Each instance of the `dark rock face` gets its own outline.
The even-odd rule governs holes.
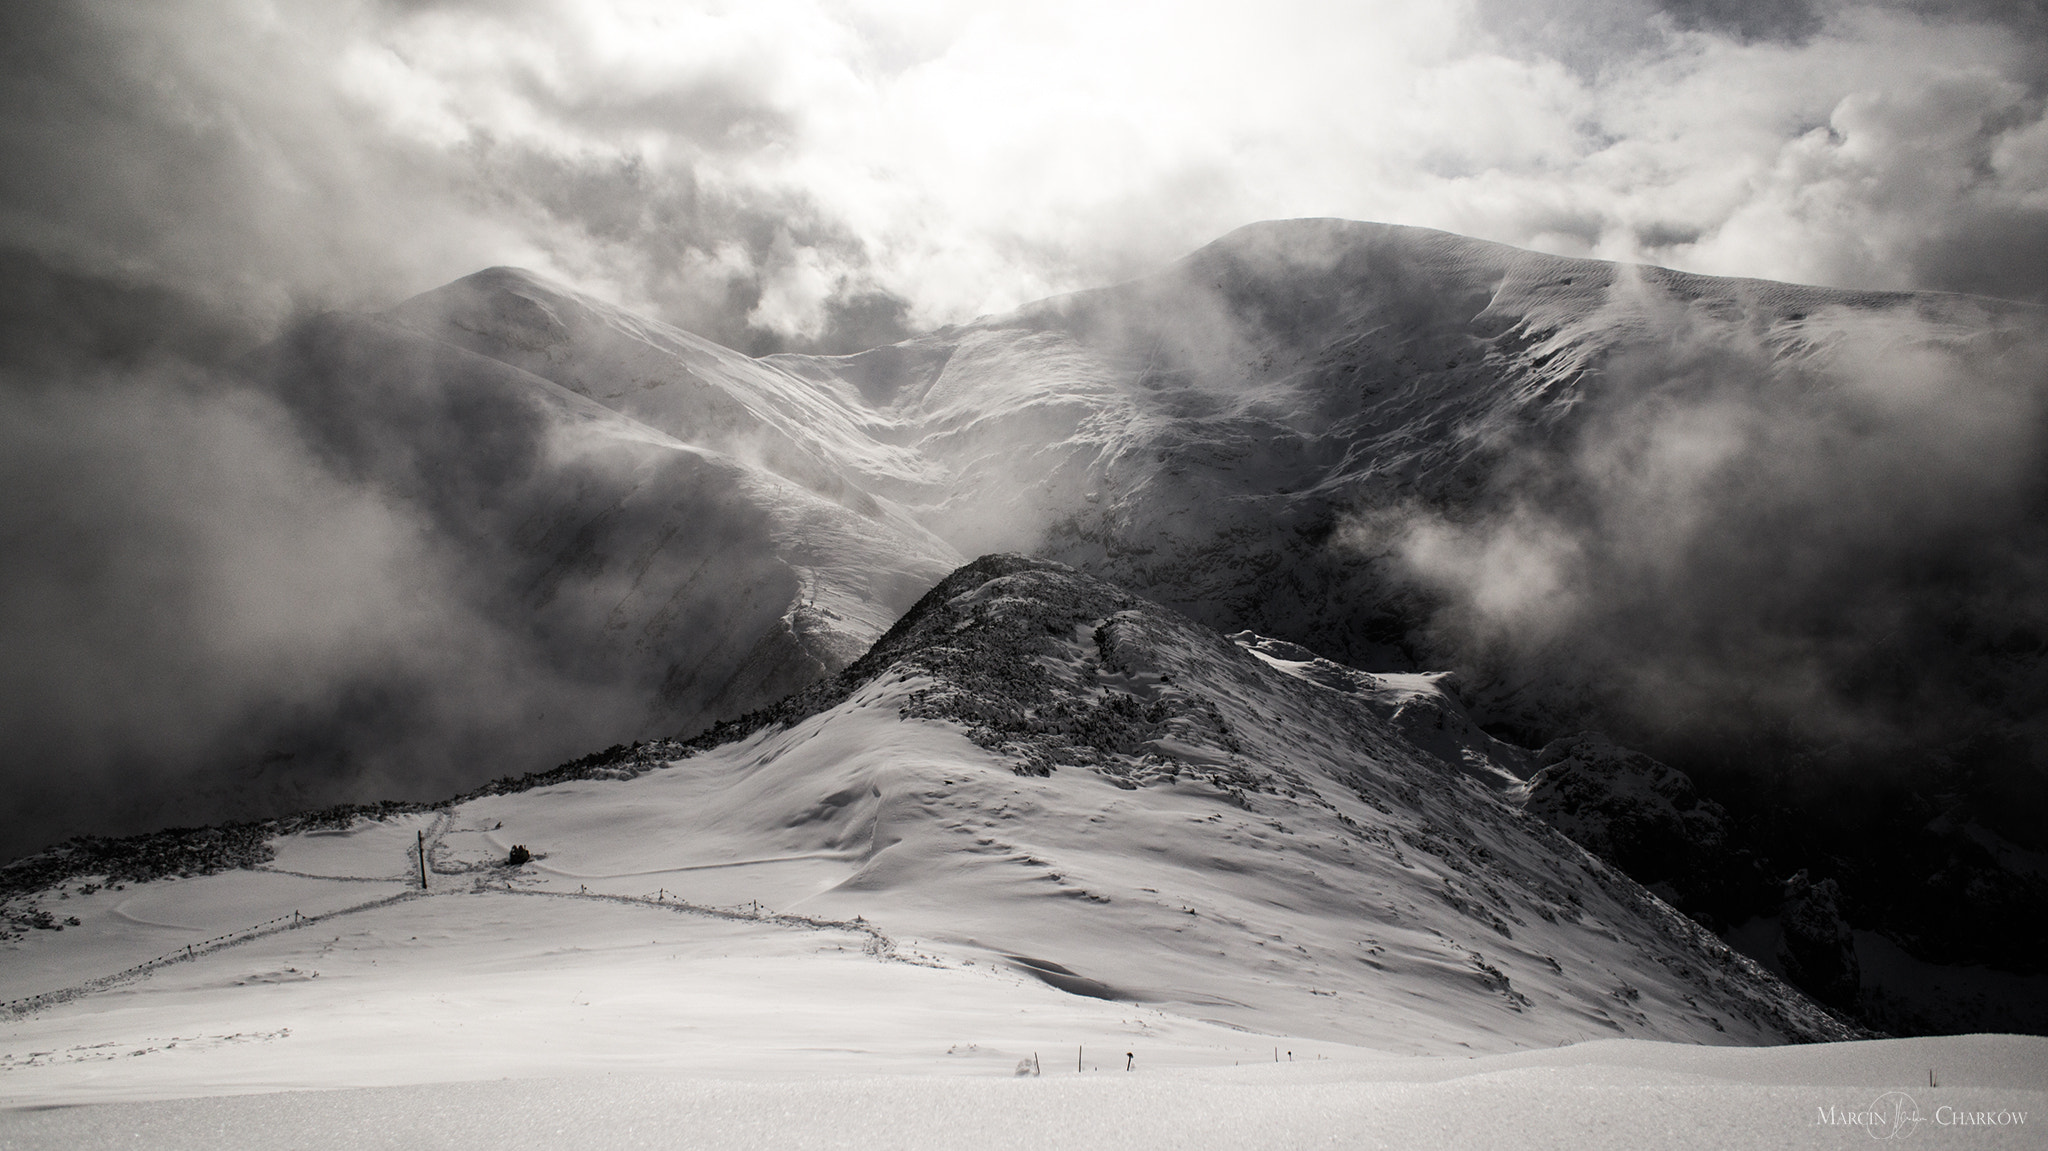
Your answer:
[[[1691,913],[1726,926],[1775,913],[1782,878],[1805,867],[1839,882],[1843,914],[1927,962],[2037,972],[2048,908],[2042,876],[1981,845],[1991,837],[2032,858],[2048,850],[2039,815],[2048,799],[2048,624],[2039,582],[2048,550],[2047,394],[2048,314],[2036,307],[1954,296],[1862,293],[1705,277],[1524,253],[1437,233],[1332,220],[1251,225],[1147,279],[1043,303],[980,327],[1058,334],[1125,375],[1146,436],[1088,465],[1089,500],[1055,521],[1037,550],[1227,631],[1247,627],[1363,668],[1456,668],[1473,715],[1492,734],[1534,747],[1562,733],[1596,727],[1678,769],[1726,809],[1730,851],[1699,861],[1705,821],[1673,811],[1597,816],[1603,847]],[[1492,602],[1494,546],[1541,561],[1564,554],[1569,621]],[[1941,367],[1927,409],[1869,406],[1870,384],[1904,367],[1895,355],[1865,355],[1896,336]],[[1734,412],[1742,425],[1712,466],[1696,474],[1681,444]],[[1943,821],[1980,827],[1975,839],[1932,829]]]
[[[1538,772],[1531,778],[1528,808],[1581,844],[1646,883],[1665,882],[1726,844],[1725,811],[1713,801],[1702,801],[1688,776],[1643,754],[1619,746],[1600,733],[1583,733],[1547,743],[1538,756]]]
[[[1526,809],[1702,921],[1719,928],[1765,908],[1769,894],[1753,861],[1737,847],[1726,811],[1718,803],[1701,797],[1686,774],[1639,752],[1619,746],[1600,733],[1583,733],[1547,743],[1537,757],[1538,770],[1529,780]]]
[[[1162,738],[1214,750],[1222,761],[1244,752],[1214,702],[1191,690],[1158,664],[1161,651],[1194,642],[1224,661],[1241,659],[1234,644],[1170,612],[1055,562],[1001,554],[982,557],[943,580],[864,656],[840,675],[733,723],[718,725],[691,745],[709,748],[776,723],[789,724],[837,705],[885,669],[931,678],[915,695],[903,718],[960,722],[975,743],[1014,758],[1019,774],[1045,775],[1062,766],[1091,768],[1129,787],[1187,774],[1206,775],[1221,789],[1260,790],[1261,774],[1223,767],[1194,770],[1145,753],[1147,746]],[[1092,649],[1073,667],[1060,667],[1063,650],[1080,634]],[[1128,681],[1142,690],[1077,690],[1076,679]]]
[[[1811,880],[1803,870],[1786,882],[1781,916],[1782,936],[1779,959],[1788,977],[1823,1002],[1846,1010],[1855,1007],[1860,983],[1860,970],[1850,926],[1839,911],[1840,891],[1834,879]]]

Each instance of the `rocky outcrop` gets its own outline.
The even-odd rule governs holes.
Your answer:
[[[1552,741],[1541,750],[1527,788],[1526,809],[1701,921],[1719,928],[1768,907],[1768,892],[1755,862],[1734,840],[1727,812],[1716,802],[1700,797],[1689,776],[1647,755],[1621,746],[1601,734],[1588,732]]]
[[[1840,912],[1840,890],[1834,879],[1811,880],[1803,869],[1785,883],[1781,921],[1782,940],[1777,958],[1789,978],[1822,1002],[1846,1010],[1855,1007],[1860,983],[1860,973],[1851,927]]]

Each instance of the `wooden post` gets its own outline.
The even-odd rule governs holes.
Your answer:
[[[1082,1065],[1082,1047],[1077,1045],[1077,1073],[1079,1073],[1083,1070]]]
[[[428,889],[427,867],[424,844],[423,830],[416,831],[418,850],[420,879],[423,892]]]

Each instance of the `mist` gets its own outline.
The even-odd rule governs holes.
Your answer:
[[[714,588],[754,588],[771,597],[790,577],[750,545],[770,532],[749,507],[720,502],[720,466],[658,444],[610,440],[517,370],[368,321],[308,313],[268,345],[203,362],[156,328],[163,301],[107,310],[120,323],[21,340],[0,392],[0,518],[5,746],[0,762],[11,800],[0,823],[0,853],[27,851],[74,833],[127,833],[379,798],[438,800],[489,778],[538,770],[611,743],[679,732],[754,701],[719,646],[747,648],[782,605],[675,596],[668,621],[691,646],[636,645],[619,627],[638,577],[665,588],[679,563]],[[675,660],[695,657],[715,683],[675,684]],[[601,561],[619,548],[605,528],[634,541],[634,572]]]
[[[477,455],[476,491],[613,490],[637,466],[576,455],[517,407],[473,406],[439,438],[357,441],[305,374],[249,372],[331,312],[369,313],[487,266],[516,264],[742,350],[843,352],[1151,270],[1250,220],[1324,215],[1428,225],[1547,251],[1858,288],[1936,288],[2048,300],[2048,149],[2042,21],[1986,3],[1392,5],[763,3],[743,5],[197,0],[125,5],[73,0],[0,12],[0,474],[0,672],[10,687],[0,854],[72,833],[261,812],[359,794],[438,795],[458,780],[533,768],[666,722],[645,713],[672,670],[649,653],[586,662],[562,638],[589,620],[544,618],[487,571],[486,518],[408,468]],[[1743,416],[1740,402],[1784,382],[1761,362],[1675,346],[1612,374],[1650,382],[1600,398],[1603,435],[1529,451],[1516,482],[1478,512],[1431,513],[1398,540],[1408,576],[1447,604],[1435,625],[1445,648],[1535,668],[1573,627],[1617,636],[1574,658],[1630,668],[1629,705],[1647,716],[1709,716],[1750,675],[1767,710],[1846,732],[1907,725],[1839,678],[1941,626],[1903,590],[1921,568],[1966,570],[1970,612],[2028,585],[2035,410],[2025,355],[1925,341],[1898,397],[1858,393],[1853,332],[1840,335],[1806,376],[1831,388],[1783,425]],[[1806,534],[1812,546],[1780,555],[1751,514]],[[750,541],[768,530],[730,507],[703,522]],[[1852,576],[1880,589],[1851,604],[1819,594]],[[679,687],[670,719],[715,701]],[[1895,623],[1891,648],[1858,637]]]
[[[536,711],[621,717],[595,684],[579,684],[474,605],[452,560],[411,510],[337,476],[304,445],[277,402],[261,393],[171,368],[75,381],[33,394],[5,393],[0,421],[0,535],[7,539],[0,627],[7,636],[4,772],[11,800],[0,834],[0,850],[19,852],[74,832],[133,832],[170,822],[267,815],[371,794],[427,799],[474,779],[493,757],[524,771],[557,746],[514,750],[508,738]],[[587,740],[606,732],[585,719],[561,734]]]
[[[1347,545],[1384,558],[1403,581],[1428,591],[1427,643],[1440,655],[1479,670],[1501,715],[1531,723],[1603,723],[1704,770],[1774,774],[1796,761],[1811,793],[1901,785],[1913,771],[2014,796],[2040,787],[2038,662],[2048,647],[2048,611],[2037,592],[2047,571],[2048,339],[2040,312],[1960,299],[1791,313],[1701,309],[1638,276],[1622,276],[1607,307],[1633,316],[1635,332],[1605,352],[1567,431],[1529,435],[1501,454],[1482,493],[1463,504],[1410,504],[1353,519]],[[2033,839],[2022,818],[1988,811],[1985,819]]]
[[[1442,4],[965,4],[772,2],[735,7],[617,4],[175,1],[138,7],[74,2],[27,7],[4,16],[1,138],[16,161],[0,179],[0,242],[77,273],[180,291],[272,329],[297,308],[386,304],[489,265],[517,264],[745,350],[854,350],[916,330],[1131,277],[1255,219],[1326,216],[1416,224],[1561,253],[1853,288],[1941,288],[2037,300],[2048,294],[2048,125],[2042,114],[2044,22],[2023,7],[1919,2]]]

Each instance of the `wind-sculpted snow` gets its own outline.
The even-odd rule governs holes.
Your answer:
[[[843,860],[799,881],[805,906],[866,915],[889,930],[1046,965],[1138,998],[1250,1026],[1281,1012],[1309,1033],[1378,1045],[1413,1041],[1415,1030],[1546,1042],[1601,1032],[1743,1042],[1844,1037],[1850,1029],[1510,802],[1465,766],[1415,748],[1387,718],[1386,685],[1307,680],[1243,644],[1060,564],[990,555],[949,576],[866,655],[833,680],[680,746],[676,766],[619,783],[669,798],[606,835],[704,858],[709,827],[737,858]],[[545,789],[521,793],[522,821],[580,801]],[[502,836],[562,840],[509,819]],[[579,860],[604,856],[597,844],[575,843]],[[580,877],[595,863],[564,864]]]
[[[554,287],[516,268],[490,269],[408,301],[389,313],[392,319],[420,333],[515,366],[687,442],[739,457],[870,517],[882,514],[882,507],[855,486],[861,472],[916,471],[914,459],[873,439],[850,388],[805,389],[774,367],[666,325]]]

